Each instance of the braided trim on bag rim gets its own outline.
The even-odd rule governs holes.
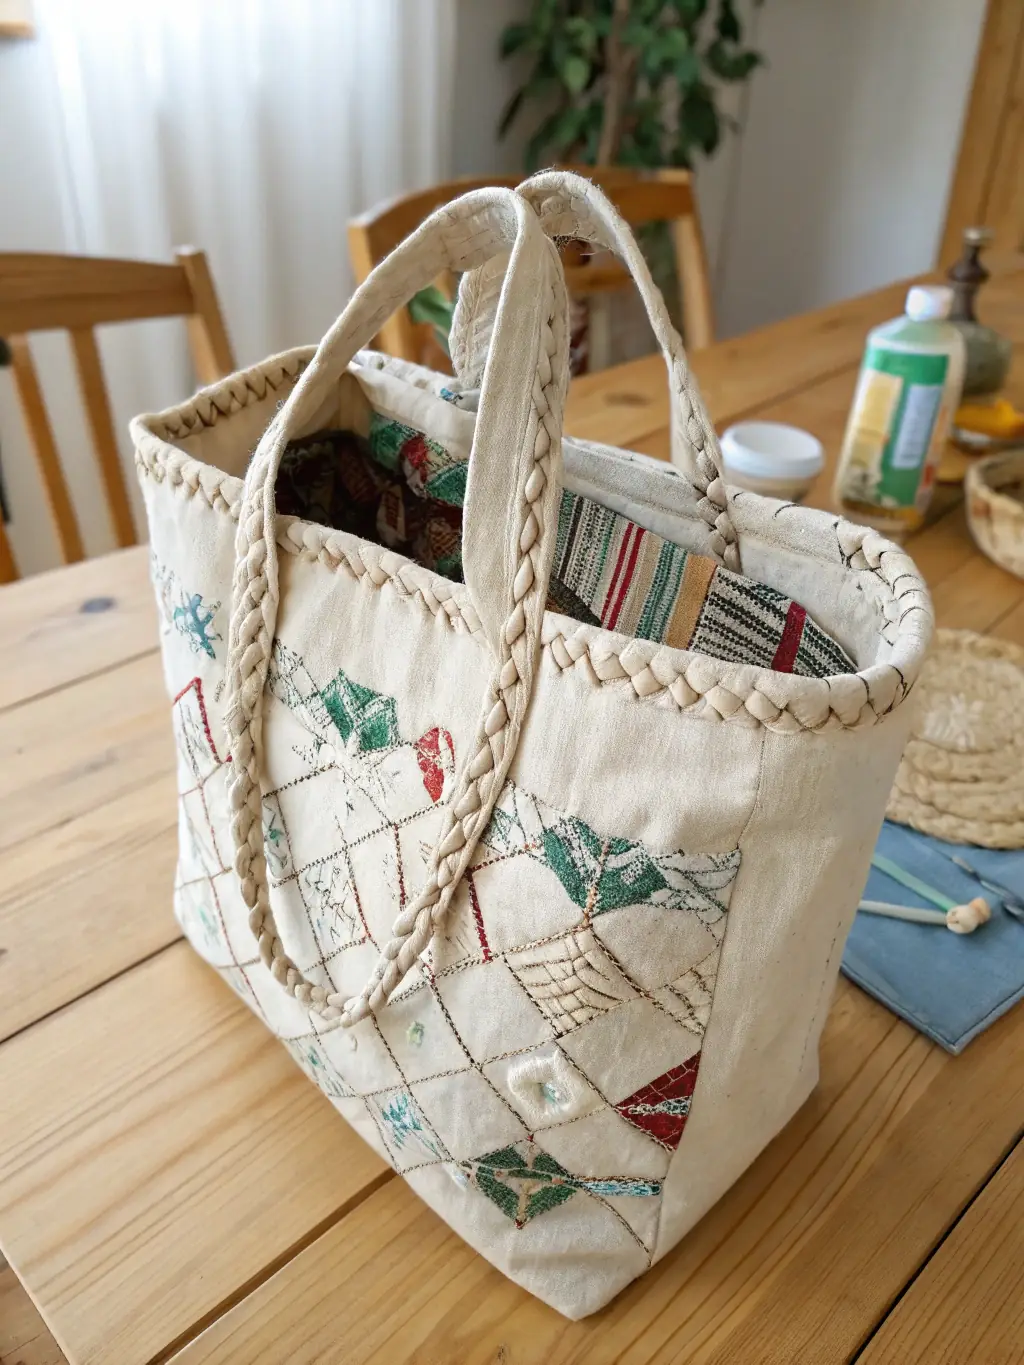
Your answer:
[[[927,590],[910,558],[900,548],[868,528],[830,518],[836,538],[836,561],[872,578],[882,592],[883,632],[892,649],[891,662],[824,679],[779,674],[637,640],[624,640],[598,627],[587,627],[547,613],[542,637],[544,649],[562,671],[573,669],[595,685],[629,684],[633,697],[674,705],[690,717],[763,725],[779,734],[859,728],[877,723],[897,704],[917,676],[923,639],[930,634],[932,619]],[[167,442],[169,434],[193,434],[238,410],[235,404],[260,400],[286,376],[289,381],[305,367],[312,353],[308,348],[279,357],[209,390],[191,403],[133,423],[138,472],[191,498],[198,497],[219,514],[238,520],[242,481],[187,455]],[[275,540],[283,551],[351,576],[371,588],[389,587],[460,631],[477,634],[481,624],[465,589],[386,549],[343,532],[293,518],[278,517]],[[804,517],[826,515],[803,508]]]

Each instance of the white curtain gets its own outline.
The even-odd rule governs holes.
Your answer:
[[[34,9],[49,80],[33,96],[50,103],[65,251],[169,261],[173,246],[189,242],[207,251],[239,365],[252,363],[279,349],[318,340],[343,306],[352,288],[346,237],[347,220],[382,199],[448,177],[451,157],[450,97],[455,61],[454,0],[91,0],[35,0]],[[105,331],[102,345],[117,416],[181,400],[192,383],[181,326],[149,324]],[[90,551],[105,548],[103,517],[85,528]],[[74,485],[83,486],[84,472],[69,470]],[[30,250],[36,242],[4,243]]]

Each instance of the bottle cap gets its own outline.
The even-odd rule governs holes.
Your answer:
[[[952,304],[953,292],[948,286],[932,285],[911,287],[907,296],[905,308],[906,315],[913,321],[918,322],[945,320],[949,316]]]

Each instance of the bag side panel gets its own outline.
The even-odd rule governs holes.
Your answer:
[[[742,861],[734,893],[692,1115],[667,1177],[657,1257],[663,1255],[722,1195],[801,1106],[817,1083],[819,1038],[830,1007],[845,940],[861,894],[898,760],[910,728],[911,706],[903,706],[882,723],[857,733],[778,735],[766,731],[757,803],[741,843]]]

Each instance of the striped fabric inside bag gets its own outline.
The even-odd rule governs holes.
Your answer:
[[[581,494],[563,490],[548,607],[579,620],[634,637],[703,652],[727,660],[816,678],[856,670],[844,650],[785,594],[719,566],[713,559],[684,549]],[[285,452],[278,484],[278,509],[380,542],[446,577],[462,581],[461,518],[466,486],[467,463],[421,432],[391,418],[374,413],[367,440],[348,432],[330,430],[291,444]]]

